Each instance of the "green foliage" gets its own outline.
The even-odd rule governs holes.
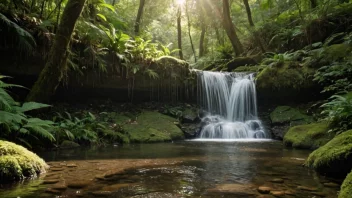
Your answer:
[[[22,87],[18,85],[8,84],[2,81],[7,76],[0,76],[0,128],[2,131],[0,137],[9,140],[24,144],[29,147],[38,140],[45,140],[54,141],[55,139],[51,132],[53,128],[54,123],[50,121],[31,117],[24,113],[34,110],[50,107],[50,105],[43,104],[34,102],[28,102],[21,104],[15,101],[7,92],[6,88],[15,87]]]
[[[10,20],[4,15],[0,13],[0,44],[0,49],[2,48],[1,47],[7,49],[11,48],[23,53],[28,54],[32,53],[36,46],[36,43],[32,35],[28,32]]]
[[[326,103],[321,106],[324,110],[323,109],[322,114],[327,117],[325,119],[329,121],[332,127],[333,127],[338,131],[344,131],[352,128],[352,122],[351,124],[352,114],[352,92],[351,92],[345,95],[333,95],[330,99],[330,101]]]
[[[336,93],[340,93],[347,92],[352,90],[352,61],[347,61],[349,62],[335,62],[330,65],[321,67],[314,75],[314,80],[318,82],[320,84],[324,86],[323,92]]]
[[[103,131],[107,128],[98,122],[93,114],[89,112],[81,118],[76,117],[67,112],[63,115],[58,112],[56,117],[54,117],[54,121],[57,125],[57,130],[56,128],[55,135],[57,140],[66,139],[72,140],[76,141],[80,143],[98,143],[98,133]]]

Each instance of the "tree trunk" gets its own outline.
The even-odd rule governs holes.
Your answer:
[[[226,32],[230,40],[235,53],[238,56],[242,54],[244,52],[243,47],[236,33],[234,24],[232,22],[230,14],[230,10],[229,1],[227,0],[223,0],[223,25]]]
[[[253,33],[253,35],[262,52],[265,53],[265,49],[257,32],[256,32],[254,23],[252,17],[251,10],[249,5],[248,0],[243,0],[244,5],[245,5],[248,21],[250,25],[251,29],[251,30]]]
[[[49,55],[44,68],[40,74],[38,79],[32,88],[28,96],[27,97],[27,101],[49,102],[51,96],[55,93],[56,89],[60,83],[64,74],[66,71],[66,66],[68,54],[68,48],[69,44],[76,22],[82,11],[86,0],[69,0],[63,12],[54,42],[50,50]]]
[[[206,29],[205,25],[202,24],[201,28],[201,32],[199,46],[199,58],[203,57],[204,55],[205,50],[204,49],[204,44]]]
[[[140,30],[140,23],[143,13],[145,2],[145,0],[140,0],[139,8],[138,11],[135,23],[135,35],[138,35]]]
[[[182,39],[181,24],[181,7],[179,6],[177,13],[177,27],[178,37],[178,41],[179,55],[181,60],[183,60],[182,44]]]
[[[189,13],[188,8],[188,0],[186,0],[186,12],[188,24],[188,33],[189,37],[192,50],[194,57],[195,62],[197,62],[197,58],[193,42],[191,34],[191,25]]]

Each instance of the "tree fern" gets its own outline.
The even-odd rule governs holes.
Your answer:
[[[12,48],[22,52],[28,53],[28,54],[32,52],[36,46],[36,43],[33,37],[30,33],[23,29],[15,23],[10,20],[4,15],[0,13],[0,29],[3,29],[0,33],[1,37],[0,41],[0,45],[1,45],[8,48]]]

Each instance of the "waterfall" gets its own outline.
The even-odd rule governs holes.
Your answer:
[[[220,139],[232,139],[255,138],[268,138],[268,137],[260,121],[257,116],[257,110],[256,91],[253,74],[239,73],[233,73],[225,72],[225,73],[205,71],[197,71],[198,76],[199,102],[201,106],[207,113],[202,119],[203,126],[199,135],[200,138]]]

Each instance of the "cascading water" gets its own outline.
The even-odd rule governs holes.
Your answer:
[[[256,138],[268,138],[268,137],[260,121],[257,116],[257,111],[256,92],[253,74],[237,73],[226,73],[203,71],[198,71],[199,103],[207,111],[207,115],[202,118],[204,125],[200,131],[199,138],[219,139],[233,139]]]

